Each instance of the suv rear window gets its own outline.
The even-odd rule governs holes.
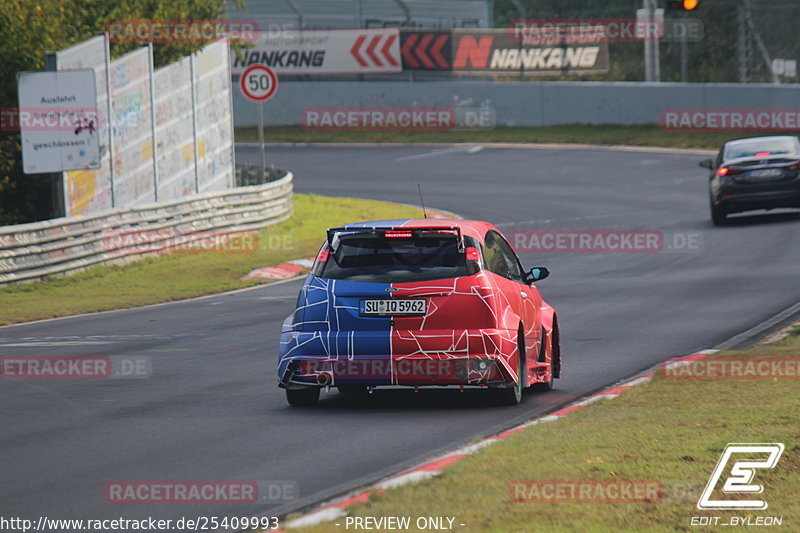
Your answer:
[[[409,238],[389,238],[355,234],[357,235],[341,235],[320,272],[314,273],[322,278],[355,281],[389,283],[411,282],[460,277],[477,273],[479,268],[477,262],[466,260],[465,252],[459,252],[457,237],[450,235],[427,235]],[[465,237],[465,246],[477,246],[473,238]]]

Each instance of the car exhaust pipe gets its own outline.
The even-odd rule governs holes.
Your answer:
[[[326,372],[322,372],[317,375],[317,383],[322,386],[328,386],[330,385],[332,381],[332,377],[330,373]]]

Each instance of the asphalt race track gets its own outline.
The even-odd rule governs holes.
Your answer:
[[[705,156],[641,151],[438,147],[269,147],[268,161],[295,172],[297,192],[363,197],[418,204],[417,183],[422,185],[426,204],[497,224],[506,232],[518,229],[652,229],[701,235],[702,249],[651,253],[578,253],[520,254],[526,266],[548,266],[553,275],[537,285],[545,298],[559,310],[565,371],[554,393],[528,393],[519,407],[488,407],[482,391],[379,391],[364,399],[324,393],[317,409],[301,410],[289,408],[274,378],[280,324],[293,308],[299,281],[178,303],[0,328],[0,355],[82,355],[145,356],[152,359],[152,377],[145,379],[73,380],[0,380],[0,516],[72,518],[239,516],[286,512],[393,472],[420,459],[548,411],[565,402],[632,375],[666,358],[712,347],[800,301],[800,218],[794,214],[739,216],[727,227],[713,228],[709,219],[705,171],[696,165]],[[104,484],[114,480],[271,480],[297,483],[300,499],[281,503],[199,505],[111,504],[104,500]],[[257,162],[256,148],[238,148],[237,162]]]

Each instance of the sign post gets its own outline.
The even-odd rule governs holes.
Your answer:
[[[242,73],[239,82],[239,86],[242,93],[249,100],[257,104],[258,108],[259,139],[261,160],[259,174],[260,182],[264,182],[265,169],[266,165],[264,137],[263,103],[274,96],[278,87],[278,79],[277,75],[273,69],[264,65],[257,64],[249,67]]]
[[[264,131],[263,108],[263,103],[260,102],[257,104],[258,108],[259,142],[260,146],[260,157],[259,178],[262,183],[265,182],[264,176],[265,172],[266,163],[265,150]]]

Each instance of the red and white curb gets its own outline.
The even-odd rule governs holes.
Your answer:
[[[647,373],[615,385],[575,402],[552,413],[532,420],[472,444],[460,448],[413,468],[387,478],[375,484],[352,492],[338,499],[324,504],[319,508],[282,524],[282,528],[299,528],[311,526],[341,518],[347,515],[346,509],[355,503],[366,502],[372,494],[382,493],[392,488],[434,477],[440,474],[444,468],[481,449],[532,426],[545,422],[557,420],[585,406],[602,399],[611,399],[636,386],[650,381],[654,375],[657,368],[668,362],[670,366],[686,364],[702,359],[707,355],[717,352],[719,350],[704,350],[690,355],[671,359],[653,368]]]
[[[304,258],[291,261],[274,266],[260,268],[252,271],[244,277],[247,279],[255,279],[278,280],[287,279],[298,276],[306,272],[313,266],[314,258]]]

